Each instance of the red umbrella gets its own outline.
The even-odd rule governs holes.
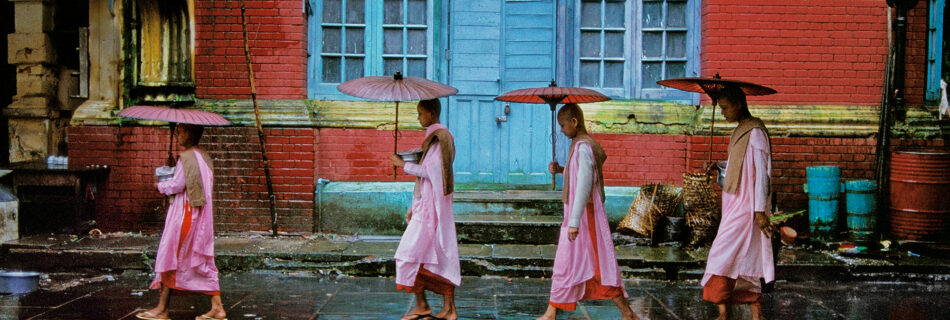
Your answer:
[[[686,91],[694,92],[705,93],[711,98],[713,109],[713,113],[711,119],[710,137],[709,142],[710,146],[708,156],[708,161],[711,162],[712,146],[712,139],[715,122],[715,108],[717,105],[717,101],[724,89],[731,86],[740,88],[747,96],[768,95],[777,93],[776,90],[765,86],[743,81],[726,79],[722,79],[717,72],[713,78],[691,77],[675,78],[657,81],[657,84]]]
[[[183,123],[200,125],[221,126],[231,124],[228,120],[217,114],[200,110],[179,108],[172,108],[161,106],[152,106],[140,105],[123,109],[116,115],[124,117],[147,120],[165,121],[170,123],[171,135],[168,154],[168,159],[173,159],[172,154],[175,123]]]
[[[546,87],[521,89],[510,91],[496,97],[495,100],[510,102],[545,104],[550,105],[552,128],[551,134],[552,162],[555,158],[555,139],[556,135],[555,118],[555,112],[557,104],[562,103],[585,103],[606,101],[610,100],[610,98],[596,91],[589,89],[573,87],[558,87],[554,80]],[[552,175],[552,190],[556,187],[556,175]]]
[[[402,75],[401,72],[396,72],[392,77],[386,76],[368,76],[347,81],[337,86],[339,91],[352,96],[382,101],[390,101],[395,102],[396,112],[394,136],[394,153],[397,153],[398,119],[399,102],[406,101],[428,100],[453,95],[459,92],[456,88],[423,78]],[[395,180],[396,171],[394,167],[393,176]]]
[[[734,86],[741,88],[747,96],[768,95],[778,93],[775,89],[752,83],[738,80],[722,79],[718,73],[712,78],[691,77],[677,78],[657,81],[658,84],[669,87],[686,91],[703,93],[718,98],[719,93],[727,87]],[[714,99],[713,103],[716,103]]]

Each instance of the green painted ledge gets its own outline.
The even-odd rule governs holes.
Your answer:
[[[590,131],[599,133],[708,135],[711,109],[708,105],[700,107],[661,101],[618,100],[599,103],[582,105]],[[388,102],[311,100],[265,100],[259,100],[263,125],[269,127],[368,128],[391,131],[395,124],[395,103]],[[765,121],[773,136],[842,137],[870,137],[876,134],[878,126],[878,106],[818,105],[752,105],[750,111]],[[891,133],[894,138],[926,139],[950,136],[950,121],[939,121],[936,116],[936,107],[908,107],[905,120],[894,125]],[[99,103],[86,103],[76,110],[71,121],[73,126],[92,125],[166,125],[162,122],[115,118],[118,109],[108,104]],[[200,99],[193,108],[219,113],[237,126],[252,126],[256,122],[251,101],[246,99],[224,100]],[[417,122],[414,102],[402,102],[399,109],[399,130],[421,130]],[[735,125],[726,123],[720,112],[716,112],[716,135],[728,135]]]

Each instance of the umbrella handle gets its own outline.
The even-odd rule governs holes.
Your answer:
[[[551,134],[552,161],[552,162],[556,161],[556,148],[555,144],[556,136],[556,122],[555,117],[556,103],[550,104],[551,110],[551,128],[552,129]],[[552,173],[552,177],[551,190],[556,190],[556,173]],[[570,161],[570,159],[567,160]]]
[[[711,161],[713,146],[713,142],[715,123],[715,116],[716,104],[717,103],[713,102],[712,107],[711,125],[710,129],[709,144],[709,149],[707,158],[707,165],[713,161]]]
[[[397,154],[398,150],[398,130],[399,118],[398,114],[399,110],[399,103],[397,100],[395,103],[395,122],[393,138],[394,139],[393,150],[393,154]],[[393,172],[392,174],[394,182],[397,178],[397,167],[393,165]]]
[[[174,144],[175,137],[176,123],[172,122],[169,123],[170,133],[168,156],[166,160],[166,166],[170,167],[174,166],[176,161],[173,156],[173,152]]]

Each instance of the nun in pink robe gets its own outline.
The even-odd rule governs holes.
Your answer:
[[[620,274],[609,227],[604,208],[604,197],[601,179],[598,171],[591,145],[597,142],[585,135],[586,139],[575,138],[574,146],[565,171],[565,193],[564,219],[562,223],[553,268],[550,304],[560,309],[574,310],[577,301],[593,299],[612,299],[618,296],[628,297]],[[579,228],[576,240],[570,241],[568,231],[570,227]]]
[[[569,103],[562,107],[557,116],[562,132],[572,140],[566,167],[561,167],[555,161],[549,165],[551,173],[564,173],[564,183],[562,197],[564,218],[560,229],[552,276],[552,282],[547,310],[539,319],[555,319],[558,310],[575,310],[577,301],[600,299],[612,300],[617,306],[623,319],[638,319],[626,300],[627,296],[620,272],[604,207],[605,196],[604,191],[603,165],[607,157],[602,147],[588,134],[584,125],[583,112],[577,104]]]
[[[443,143],[431,143],[422,160],[421,164],[407,163],[403,166],[404,172],[418,177],[411,206],[412,215],[395,254],[396,264],[396,282],[403,290],[415,286],[417,277],[420,271],[433,274],[446,280],[454,286],[459,286],[461,282],[460,267],[453,209],[452,210],[453,194],[450,189],[446,195],[443,165]],[[445,134],[451,135],[444,125],[436,123],[427,127],[426,133],[428,137],[435,137],[436,130],[444,130]]]
[[[411,205],[407,215],[407,226],[395,254],[396,264],[396,288],[415,295],[415,306],[401,318],[405,320],[430,318],[454,320],[458,318],[454,300],[456,287],[462,284],[456,231],[452,206],[454,190],[454,176],[453,165],[455,154],[454,138],[447,128],[438,122],[442,106],[438,99],[421,100],[417,106],[419,124],[426,128],[426,137],[422,144],[422,156],[419,164],[405,162],[397,155],[391,155],[390,160],[394,166],[402,167],[405,172],[416,177]],[[435,292],[443,296],[442,310],[434,316],[425,296],[426,290]]]
[[[157,191],[172,197],[167,213],[165,224],[156,255],[155,268],[155,277],[150,285],[150,289],[160,289],[159,303],[156,307],[136,314],[136,318],[149,320],[168,319],[168,304],[171,294],[199,294],[211,296],[211,310],[195,318],[205,320],[223,319],[227,316],[220,296],[218,274],[214,259],[213,200],[213,161],[206,151],[197,146],[203,131],[201,126],[186,124],[179,124],[175,132],[175,138],[185,149],[179,155],[173,176],[170,180],[157,183]]]
[[[725,304],[748,304],[752,305],[754,320],[761,316],[760,302],[762,289],[760,279],[770,282],[774,280],[774,267],[770,236],[762,230],[768,226],[771,202],[770,190],[771,168],[771,152],[769,138],[764,123],[749,114],[744,94],[733,89],[732,94],[719,99],[725,117],[731,121],[740,122],[730,139],[726,181],[723,186],[722,201],[722,219],[715,239],[710,249],[702,282],[704,299],[718,305],[721,319],[725,319],[727,310]]]
[[[182,152],[191,154],[200,173],[202,191],[204,195],[205,203],[197,207],[193,206],[186,190],[186,166],[181,158],[177,161],[175,173],[171,180],[157,183],[158,192],[174,197],[167,212],[165,226],[157,252],[155,267],[156,276],[149,288],[158,290],[163,282],[175,290],[207,293],[211,295],[219,294],[218,272],[214,260],[213,207],[210,200],[212,199],[213,173],[209,166],[210,158],[206,159],[207,154],[195,148]]]

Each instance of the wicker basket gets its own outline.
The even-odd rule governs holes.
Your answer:
[[[680,193],[674,186],[659,184],[648,184],[642,186],[639,193],[632,203],[627,214],[621,221],[617,229],[621,231],[630,231],[642,236],[652,238],[654,229],[660,218],[673,212],[679,203]]]
[[[720,200],[713,188],[713,177],[706,173],[683,173],[683,203],[685,216],[690,230],[690,246],[696,247],[710,245],[717,232],[721,214],[721,209]]]

